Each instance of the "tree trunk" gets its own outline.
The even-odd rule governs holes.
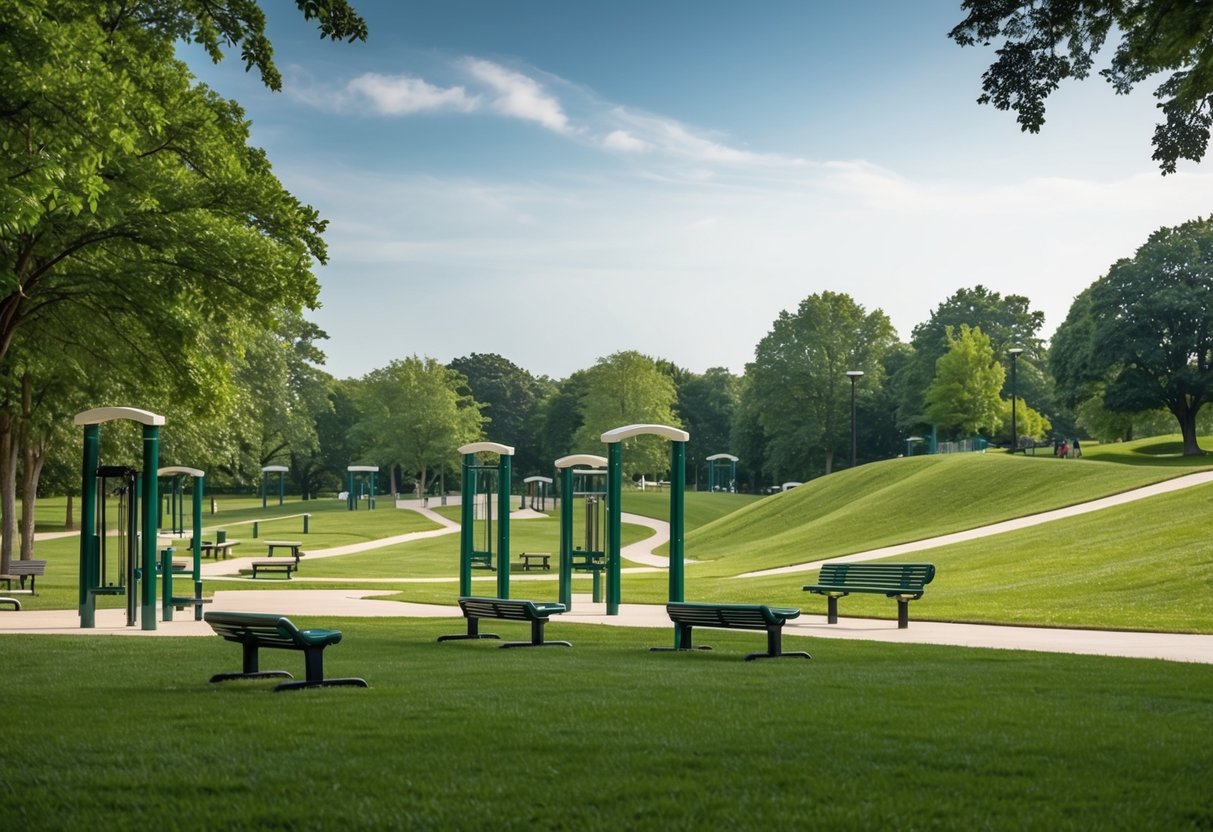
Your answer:
[[[833,456],[832,450],[827,449],[825,452],[825,474],[829,474],[832,472]]]
[[[67,494],[66,507],[65,530],[70,531],[74,530],[73,502],[74,498],[71,494]]]
[[[427,475],[427,468],[423,466],[420,472],[420,475],[416,483],[417,499],[423,499],[425,495]]]
[[[1200,403],[1195,407],[1190,406],[1186,400],[1182,400],[1179,404],[1171,409],[1180,425],[1183,442],[1183,456],[1197,456],[1205,454],[1197,443],[1197,415],[1200,408]]]
[[[23,458],[20,530],[21,540],[21,560],[30,559],[34,556],[36,523],[36,504],[38,485],[40,475],[47,457],[47,448],[41,443],[31,442],[22,451]]]
[[[16,442],[13,434],[11,413],[5,411],[0,417],[0,572],[7,572],[10,566],[15,541],[17,537],[16,506]]]

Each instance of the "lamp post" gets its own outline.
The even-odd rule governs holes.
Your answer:
[[[858,379],[864,375],[863,371],[854,370],[850,370],[845,373],[850,378],[851,384],[851,468],[856,467],[857,457],[856,409],[856,383]]]
[[[1021,348],[1015,347],[1008,350],[1011,360],[1011,375],[1012,397],[1011,423],[1012,441],[1011,453],[1014,454],[1018,445],[1018,439],[1016,415],[1017,393],[1017,358],[1024,350]]]

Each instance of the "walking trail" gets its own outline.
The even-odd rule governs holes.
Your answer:
[[[785,636],[800,636],[1142,658],[1213,664],[1213,635],[1205,635],[939,623],[914,620],[906,630],[897,629],[895,620],[840,618],[838,624],[828,625],[824,615],[805,614],[785,626]],[[215,591],[211,610],[273,610],[284,615],[358,617],[460,617],[459,607],[380,600],[376,596],[395,594],[395,590],[354,588],[331,590],[263,590]],[[967,531],[835,558],[834,562],[856,562],[921,551],[1037,525],[1213,482],[1213,472],[1201,472],[1090,502]],[[211,627],[180,612],[173,622],[159,622],[157,631],[148,632],[125,626],[125,611],[118,609],[98,610],[95,630],[81,630],[74,610],[0,611],[0,634],[23,633],[86,635],[212,635]],[[672,627],[663,605],[621,604],[618,616],[606,616],[605,605],[592,603],[589,595],[574,595],[572,608],[560,620],[616,626],[667,629]],[[654,554],[652,550],[668,541],[668,524],[636,515],[625,515],[626,521],[653,529],[655,534],[622,550],[621,556],[643,566],[625,571],[648,571],[668,566],[668,559]],[[427,509],[415,508],[442,528],[307,553],[307,559],[338,556],[456,532],[458,525]],[[237,570],[242,558],[203,565],[203,573],[217,578]],[[819,561],[740,575],[744,577],[805,572],[821,566]],[[554,576],[511,576],[515,580],[554,580]],[[489,587],[496,577],[477,577],[473,581]],[[430,578],[417,580],[454,582],[453,578]],[[385,579],[396,585],[408,580]]]

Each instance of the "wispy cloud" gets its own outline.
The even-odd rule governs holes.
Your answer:
[[[347,93],[365,98],[377,113],[388,115],[404,115],[437,110],[450,110],[470,112],[478,106],[478,97],[469,95],[464,87],[459,86],[444,88],[433,85],[422,79],[408,76],[392,76],[375,73],[367,73],[350,80],[344,88]]]
[[[602,140],[602,146],[610,150],[633,153],[638,152],[643,152],[653,149],[653,144],[638,138],[625,130],[617,129],[604,136]]]
[[[560,101],[552,95],[535,79],[490,61],[476,58],[468,58],[463,61],[463,65],[473,78],[488,86],[497,95],[490,104],[494,110],[508,117],[532,121],[558,133],[567,133],[571,131],[569,119],[563,110]]]

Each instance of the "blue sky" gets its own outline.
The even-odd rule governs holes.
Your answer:
[[[1150,159],[1155,106],[1150,82],[1126,98],[1095,77],[1054,94],[1041,135],[1021,134],[1012,116],[974,103],[993,51],[955,46],[945,35],[963,17],[956,0],[765,0],[755,3],[696,0],[572,2],[565,0],[353,0],[371,28],[367,43],[327,43],[286,3],[265,3],[284,90],[270,94],[233,54],[216,67],[197,51],[182,50],[199,78],[243,105],[281,181],[328,219],[329,264],[319,269],[323,306],[311,316],[329,334],[327,370],[340,377],[359,376],[396,358],[418,353],[445,361],[474,352],[498,352],[531,372],[561,378],[617,350],[636,349],[699,372],[718,365],[740,373],[778,314],[818,291],[841,291],[887,313],[903,338],[953,291],[981,283],[998,292],[1026,294],[1046,315],[1045,336],[1063,320],[1075,295],[1144,242],[1150,231],[1207,213],[1210,173],[1190,164],[1164,179]]]

